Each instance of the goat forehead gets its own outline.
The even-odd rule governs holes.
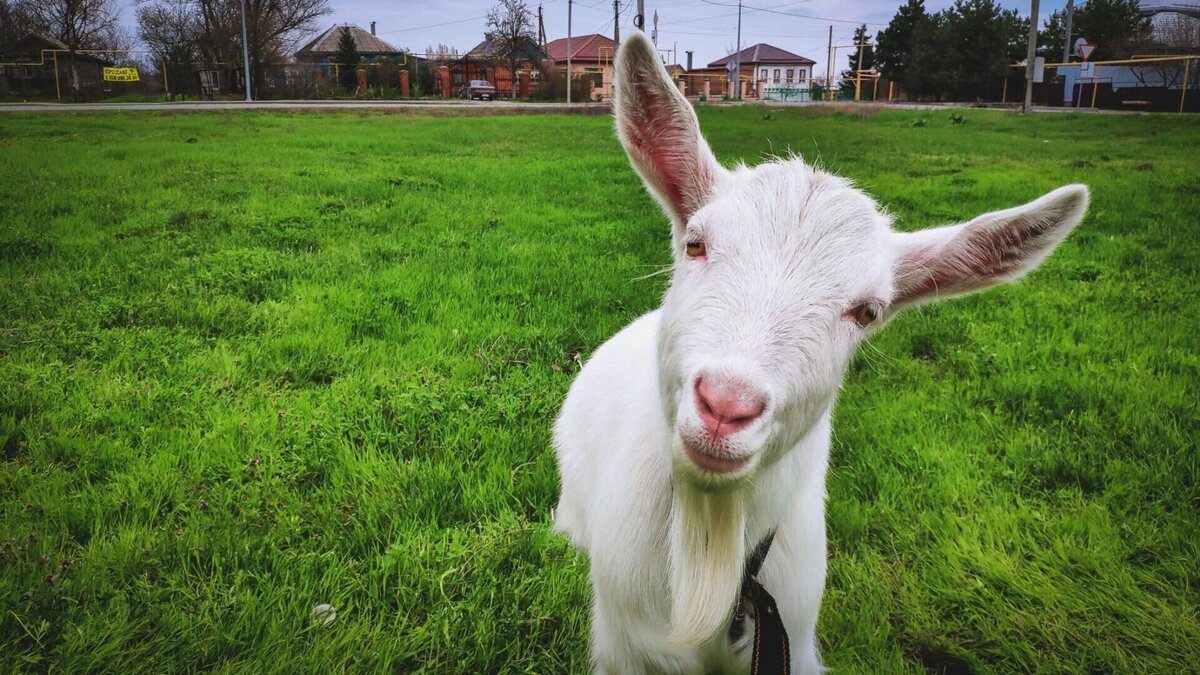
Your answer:
[[[765,272],[776,266],[789,267],[789,276],[804,272],[827,276],[842,268],[870,266],[873,258],[886,254],[882,242],[890,229],[889,220],[871,199],[844,179],[812,168],[797,158],[735,170],[724,185],[719,186],[716,196],[692,218],[694,226],[723,250],[728,257],[738,256],[753,261],[754,268]]]

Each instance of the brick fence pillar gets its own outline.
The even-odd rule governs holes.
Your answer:
[[[400,89],[400,95],[405,98],[410,97],[410,75],[408,69],[404,69],[400,71],[399,81]]]
[[[528,99],[530,95],[531,83],[531,71],[527,68],[519,71],[519,85],[518,96],[523,99]]]
[[[451,88],[449,67],[445,66],[440,66],[438,69],[438,75],[440,92],[443,98],[451,98]]]

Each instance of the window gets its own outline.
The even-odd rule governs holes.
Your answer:
[[[805,81],[807,78],[805,69],[799,69],[798,74],[798,81]]]
[[[794,69],[790,68],[786,70],[786,81],[790,82],[794,81]]]
[[[765,80],[767,79],[768,75],[768,71],[766,68],[762,68],[761,70],[760,68],[760,79]]]
[[[773,77],[774,83],[778,84],[780,81],[781,70],[777,67],[773,72]]]

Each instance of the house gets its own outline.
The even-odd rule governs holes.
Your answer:
[[[616,43],[609,37],[598,34],[591,34],[570,37],[570,56],[571,78],[577,81],[582,79],[590,83],[593,98],[605,99],[611,97],[611,86],[613,77],[613,60],[616,50]],[[545,50],[558,69],[565,73],[568,60],[568,39],[562,38],[547,43]]]
[[[338,44],[343,29],[348,29],[354,40],[361,65],[372,66],[388,63],[407,63],[407,53],[375,35],[375,22],[372,20],[370,32],[353,24],[334,25],[311,40],[294,53],[294,59],[310,79],[317,82],[339,78],[341,64],[337,63]]]
[[[806,100],[812,83],[812,71],[815,61],[764,43],[760,43],[708,64],[708,69],[726,71],[734,64],[740,62],[740,79],[742,83],[742,98]]]
[[[4,90],[8,95],[26,98],[76,98],[84,100],[94,100],[102,97],[106,87],[103,77],[103,68],[114,64],[110,61],[88,53],[76,53],[73,58],[74,70],[72,74],[72,60],[67,45],[56,39],[36,32],[29,34],[14,45],[10,53],[0,55],[0,62],[9,63],[3,67]]]
[[[553,64],[552,60],[544,50],[531,40],[525,40],[517,50],[517,73],[512,73],[510,60],[497,45],[485,39],[449,67],[450,95],[454,95],[472,80],[487,80],[496,88],[498,96],[502,98],[511,97],[515,86],[520,98],[528,98],[532,92],[538,89],[542,70]]]
[[[307,43],[294,53],[297,64],[318,64],[326,66],[335,64],[342,28],[348,29],[353,37],[360,60],[364,63],[376,63],[382,60],[401,60],[405,55],[404,51],[376,36],[375,31],[375,22],[371,22],[370,32],[358,26],[349,24],[334,25]]]

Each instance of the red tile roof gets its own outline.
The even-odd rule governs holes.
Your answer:
[[[779,63],[814,64],[815,61],[764,43],[759,43],[741,51],[740,63],[744,65],[760,63]],[[735,54],[731,54],[721,59],[708,64],[709,68],[722,67],[735,61]]]
[[[611,61],[615,52],[615,43],[611,38],[598,34],[571,36],[571,61],[599,61],[604,60]],[[567,58],[567,38],[562,38],[548,43],[545,49],[549,56],[557,62],[565,62]],[[603,47],[604,55],[600,54]]]

